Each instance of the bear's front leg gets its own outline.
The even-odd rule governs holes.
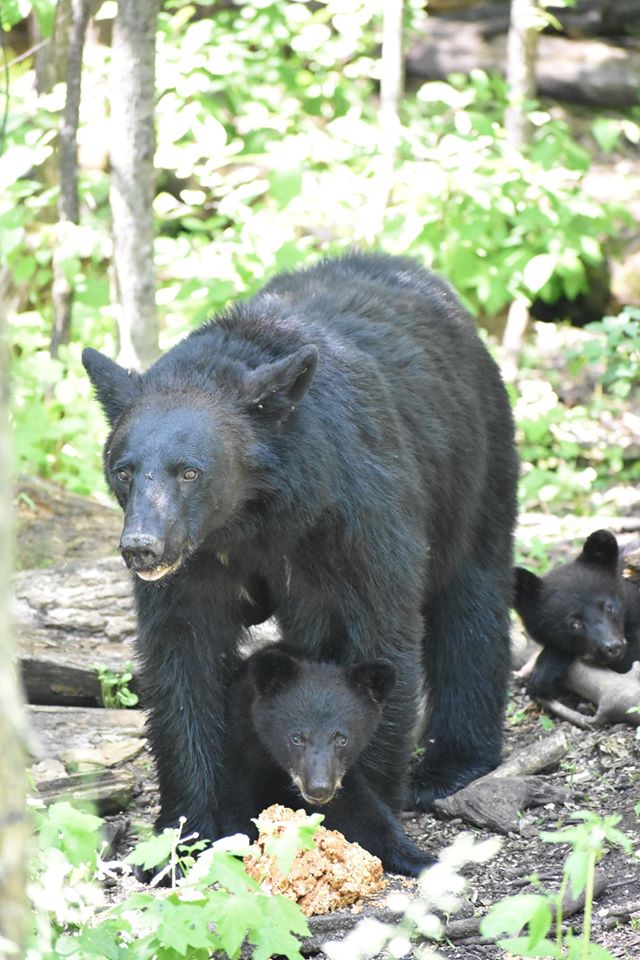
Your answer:
[[[147,729],[157,771],[161,808],[155,829],[177,826],[181,817],[186,819],[182,834],[196,833],[213,841],[220,837],[222,828],[218,808],[218,773],[223,753],[227,678],[235,667],[240,627],[221,597],[219,603],[211,583],[206,594],[200,589],[196,578],[183,576],[160,586],[143,583],[136,584],[139,623],[138,648],[141,664],[142,702],[148,713]]]

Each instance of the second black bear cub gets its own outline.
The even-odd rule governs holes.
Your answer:
[[[273,802],[324,813],[326,827],[336,829],[380,858],[388,871],[414,876],[434,860],[420,850],[406,835],[389,806],[372,789],[356,761],[371,742],[382,717],[382,706],[396,683],[396,670],[389,661],[378,659],[347,667],[332,663],[303,660],[291,655],[281,644],[259,650],[244,662],[229,692],[228,745],[223,807],[228,813],[222,825],[225,833],[252,832],[251,820]]]
[[[529,635],[544,647],[537,659],[529,683],[531,696],[548,699],[556,695],[572,663],[577,659],[584,659],[622,673],[627,672],[634,661],[640,659],[640,592],[635,585],[622,577],[618,546],[615,536],[607,530],[597,530],[588,537],[579,556],[573,561],[560,565],[542,578],[521,567],[516,568],[515,607]]]

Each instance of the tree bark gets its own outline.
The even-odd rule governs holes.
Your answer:
[[[11,467],[8,412],[9,391],[8,352],[4,315],[0,311],[0,752],[2,759],[0,766],[0,955],[8,954],[8,941],[15,944],[19,958],[24,954],[28,915],[25,884],[28,832],[25,804],[26,800],[26,721],[15,666],[14,640],[9,617],[12,554]]]
[[[155,133],[154,128],[155,68],[155,42],[158,0],[120,0],[114,27],[112,54],[111,181],[110,198],[113,226],[115,279],[118,297],[118,324],[120,339],[120,361],[127,366],[141,368],[152,362],[158,354],[158,329],[155,305],[155,279],[153,249],[153,218]]]
[[[505,125],[508,138],[514,147],[521,150],[528,144],[530,137],[530,125],[525,108],[525,103],[534,99],[536,92],[535,72],[537,47],[540,24],[538,0],[511,0],[511,12],[507,43],[507,82],[509,90],[509,102],[505,117]]]
[[[363,222],[362,239],[369,244],[375,244],[383,228],[385,214],[393,188],[395,164],[400,136],[399,108],[404,89],[403,26],[404,0],[387,0],[383,5],[383,31],[380,64],[380,104],[378,114],[380,145],[377,173],[372,182],[372,187]]]
[[[70,338],[73,297],[73,289],[61,263],[60,252],[60,242],[64,237],[68,224],[79,224],[77,144],[77,136],[81,88],[82,56],[90,8],[89,0],[65,0],[59,4],[60,15],[56,24],[56,40],[64,38],[66,49],[66,66],[64,71],[66,80],[66,97],[58,143],[59,194],[58,209],[58,241],[53,260],[54,275],[52,293],[54,314],[51,344],[51,354],[55,357],[61,344],[67,344]]]

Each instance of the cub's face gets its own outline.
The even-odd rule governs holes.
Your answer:
[[[624,636],[624,622],[625,610],[622,578],[620,574],[617,540],[608,530],[599,530],[590,535],[577,559],[556,568],[542,578],[522,568],[516,568],[515,589],[515,608],[520,615],[529,634],[542,645],[560,650],[572,656],[592,661],[602,666],[616,663],[627,653],[627,643]]]
[[[151,396],[136,404],[118,421],[105,449],[104,462],[107,480],[125,513],[120,549],[127,566],[144,580],[158,580],[175,570],[212,533],[228,523],[248,493],[247,482],[241,468],[241,436],[212,408],[190,402],[189,406],[169,405],[161,397]]]
[[[254,729],[262,744],[274,762],[288,773],[304,800],[313,805],[322,805],[329,802],[340,788],[344,776],[373,738],[382,716],[382,704],[395,684],[395,669],[386,661],[375,661],[349,668],[332,664],[301,661],[282,653],[277,649],[258,652],[250,661],[256,692],[251,711]]]
[[[557,634],[558,642],[564,649],[575,653],[583,659],[605,666],[622,658],[626,652],[627,646],[624,636],[624,612],[621,598],[613,591],[601,591],[584,591],[581,596],[567,596],[559,615]]]

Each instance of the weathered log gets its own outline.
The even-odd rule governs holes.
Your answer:
[[[557,731],[524,749],[515,752],[499,767],[450,796],[434,802],[435,813],[448,818],[459,817],[472,824],[506,834],[518,831],[520,824],[520,813],[526,808],[565,799],[566,791],[530,774],[555,766],[569,749],[568,739],[562,731]]]
[[[77,803],[91,803],[102,816],[124,810],[129,806],[139,778],[131,766],[123,767],[142,753],[146,745],[143,713],[139,710],[126,710],[31,706],[28,711],[33,733],[34,764],[32,770],[36,796],[46,804],[62,800]]]
[[[578,0],[575,7],[545,4],[546,9],[557,19],[562,34],[572,37],[634,37],[637,33],[635,27],[640,20],[640,0],[594,0]],[[511,0],[430,0],[428,9],[430,14],[439,18],[478,23],[488,36],[497,32],[507,32]],[[555,25],[549,25],[545,32],[558,33]]]
[[[97,773],[87,774],[75,774],[39,783],[36,796],[48,806],[52,803],[66,800],[74,805],[94,807],[98,815],[103,816],[114,814],[126,810],[131,803],[136,782],[134,775],[128,770],[104,770]]]
[[[639,103],[640,50],[609,44],[596,39],[569,40],[562,37],[545,35],[540,37],[536,69],[538,95],[589,105],[628,106]],[[490,18],[481,22],[466,22],[462,19],[428,18],[424,32],[414,37],[406,59],[407,75],[424,80],[444,79],[453,73],[469,73],[473,68],[504,73],[506,58],[506,38],[500,22]]]
[[[102,557],[115,556],[122,526],[122,518],[119,510],[90,498],[75,494],[54,483],[33,477],[21,476],[16,483],[14,499],[17,522],[16,553],[16,569],[44,568],[70,560],[85,561],[92,564]]]
[[[596,706],[596,713],[591,716],[581,713],[558,700],[539,700],[540,705],[550,712],[580,728],[588,730],[614,723],[625,723],[640,727],[640,713],[636,709],[640,704],[640,662],[635,662],[627,673],[622,674],[611,670],[576,661],[571,666],[563,682],[564,688]],[[527,679],[533,669],[541,648],[530,639],[525,648],[513,652],[513,665],[516,670],[515,675],[521,679]]]
[[[119,557],[90,564],[76,562],[44,570],[24,571],[14,578],[14,613],[19,650],[19,660],[28,701],[32,703],[83,706],[100,705],[102,701],[96,668],[102,666],[119,673],[134,656],[133,643],[136,629],[130,577]]]

